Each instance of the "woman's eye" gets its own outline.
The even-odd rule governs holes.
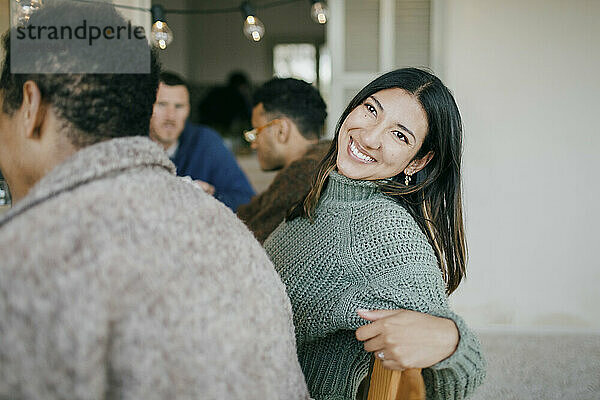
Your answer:
[[[365,108],[372,114],[375,116],[377,115],[377,111],[375,107],[368,103],[364,103]]]
[[[401,140],[407,143],[408,143],[407,140],[406,136],[401,132],[399,131],[393,131],[392,133],[398,137]]]

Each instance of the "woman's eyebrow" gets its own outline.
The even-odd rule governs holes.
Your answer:
[[[373,100],[376,104],[378,108],[382,111],[384,111],[384,109],[380,102],[372,95],[368,97]]]
[[[416,140],[416,138],[413,132],[405,126],[399,123],[396,123],[396,125],[400,128],[404,130],[408,133],[413,137],[413,140]]]
[[[405,126],[400,123],[396,123],[397,126],[405,131],[410,134],[413,138],[413,140],[416,140],[416,138],[413,132]],[[368,97],[373,100],[373,101],[381,111],[384,111],[384,109],[380,102],[372,95]]]

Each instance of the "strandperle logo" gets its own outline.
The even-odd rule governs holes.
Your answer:
[[[146,74],[150,72],[150,47],[148,42],[149,28],[131,21],[122,14],[111,4],[106,3],[82,4],[68,1],[44,0],[43,5],[25,19],[19,17],[24,11],[15,0],[11,2],[11,13],[12,29],[10,37],[11,53],[11,72],[19,74],[62,74],[67,73],[110,74]]]
[[[74,27],[69,25],[55,26],[39,26],[34,25],[22,26],[17,27],[17,31],[16,40],[86,40],[89,46],[93,45],[95,41],[102,39],[111,40],[120,40],[124,39],[129,40],[146,40],[145,31],[143,27],[139,26],[133,26],[130,21],[124,26],[107,26],[101,27],[94,25],[89,25],[85,18],[80,25]]]

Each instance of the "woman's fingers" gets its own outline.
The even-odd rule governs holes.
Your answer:
[[[379,335],[379,331],[378,327],[373,324],[367,324],[357,329],[355,333],[357,340],[361,341],[365,341],[373,338]]]
[[[364,342],[363,344],[365,351],[370,352],[377,352],[384,349],[385,348],[385,344],[382,336],[377,336]]]
[[[407,310],[366,310],[358,309],[357,314],[362,318],[373,322],[356,329],[356,337],[359,341],[363,341],[371,339],[384,332],[389,332],[389,322],[384,321],[389,317],[395,316],[406,311]]]
[[[380,338],[378,337],[368,341],[364,344],[366,351],[371,352],[380,360],[385,368],[397,370],[402,370],[410,367],[410,365],[404,357],[400,346],[394,347],[385,346]]]
[[[412,311],[399,309],[401,310],[373,310],[369,311],[361,310],[357,312],[360,316],[373,322],[361,327],[355,331],[357,339],[364,342],[365,351],[376,353],[383,352],[386,363],[391,369],[408,368],[426,368],[450,356],[456,349],[459,339],[458,329],[452,320]]]
[[[370,321],[374,321],[396,314],[403,310],[371,310],[359,309],[355,312],[362,318]]]

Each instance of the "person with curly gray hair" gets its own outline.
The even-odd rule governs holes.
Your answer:
[[[0,71],[0,167],[13,193],[14,205],[0,220],[0,398],[50,399],[307,399],[307,388],[297,360],[290,304],[283,286],[263,249],[231,211],[195,184],[175,175],[175,168],[162,148],[146,137],[158,85],[159,66],[152,53],[148,73],[11,73],[10,35],[15,35],[15,28],[4,39],[5,60]],[[30,24],[74,12],[90,16],[89,22],[125,24],[111,6],[64,3],[60,6],[44,8],[31,17]],[[42,53],[31,53],[32,64],[78,63],[73,53],[46,59]]]

